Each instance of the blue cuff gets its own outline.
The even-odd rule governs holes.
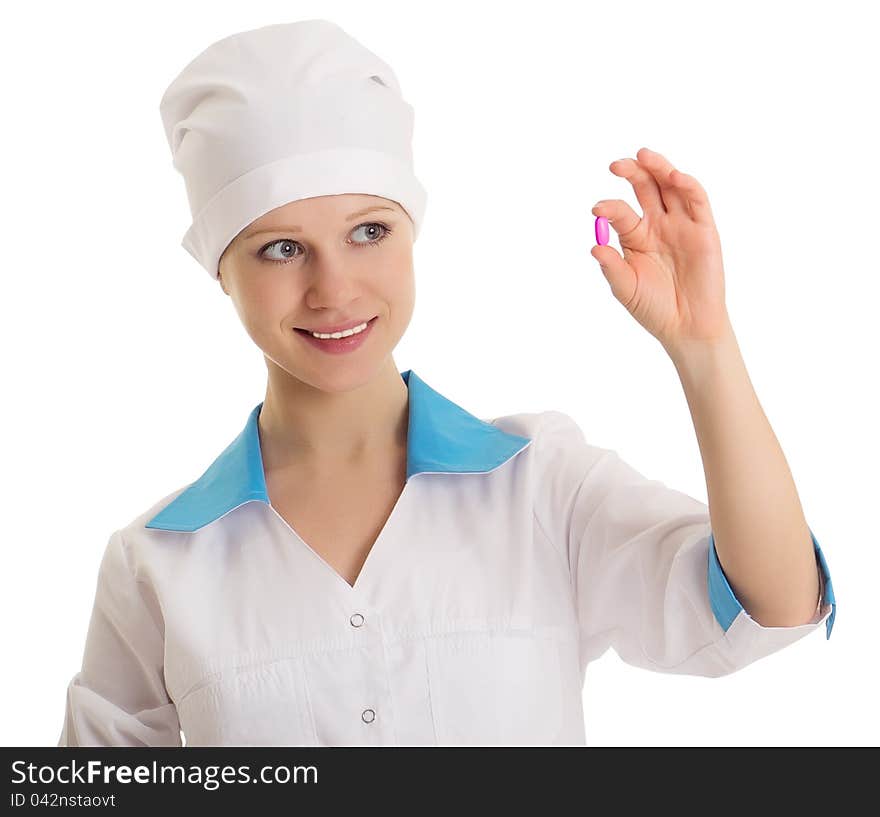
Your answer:
[[[729,584],[718,559],[715,547],[714,532],[710,537],[710,544],[708,570],[708,586],[710,603],[716,619],[726,632],[740,612],[744,609],[736,597]],[[826,622],[826,640],[830,638],[836,613],[836,605],[830,573],[825,557],[811,529],[810,531],[817,561],[823,573],[825,590],[824,594],[823,605],[831,604],[831,613]]]

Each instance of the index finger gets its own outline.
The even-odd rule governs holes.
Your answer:
[[[633,187],[644,214],[664,215],[667,211],[663,202],[659,186],[654,176],[634,159],[626,158],[613,162],[609,167],[611,172],[629,181]]]

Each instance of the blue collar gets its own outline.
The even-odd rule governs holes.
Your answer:
[[[473,473],[493,470],[527,447],[531,439],[506,432],[474,416],[430,387],[410,369],[400,374],[408,388],[407,480],[419,473]],[[251,411],[245,427],[200,477],[147,523],[144,527],[180,531],[195,531],[245,503],[256,500],[269,504],[257,423],[262,402]]]

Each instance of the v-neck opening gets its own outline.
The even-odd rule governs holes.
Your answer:
[[[382,527],[371,545],[363,562],[352,584],[298,533],[277,510],[270,502],[267,503],[268,507],[293,535],[343,586],[348,594],[361,591],[366,580],[364,576],[371,564],[377,561],[381,555],[376,555],[381,549],[383,541],[388,537],[388,530],[394,522],[400,505],[410,482],[411,477],[405,481],[403,487],[396,500]]]

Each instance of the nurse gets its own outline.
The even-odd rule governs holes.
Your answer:
[[[290,745],[585,745],[582,691],[587,664],[612,647],[627,663],[654,671],[711,676],[728,674],[833,622],[835,604],[826,561],[798,506],[790,474],[746,378],[724,308],[720,250],[705,195],[698,183],[647,149],[611,168],[632,182],[646,215],[640,218],[620,201],[597,204],[622,240],[623,258],[606,244],[593,248],[615,296],[669,351],[681,375],[699,439],[713,508],[640,474],[611,451],[589,443],[574,420],[558,410],[479,419],[411,371],[399,372],[391,355],[412,317],[415,293],[412,248],[424,216],[426,193],[412,173],[412,112],[390,67],[330,21],[308,20],[242,32],[214,43],[188,64],[167,89],[159,106],[175,167],[184,175],[193,219],[181,243],[228,296],[268,367],[267,390],[240,430],[197,479],[171,492],[111,535],[102,560],[81,671],[70,681],[60,745]]]
[[[412,171],[413,109],[403,98],[392,68],[330,21],[310,20],[269,26],[223,39],[209,47],[174,80],[163,97],[160,110],[176,166],[186,178],[194,220],[182,243],[229,295],[248,334],[264,354],[269,377],[258,424],[265,477],[272,505],[352,585],[406,480],[407,387],[390,356],[412,317],[415,293],[412,248],[424,216],[427,194]]]

